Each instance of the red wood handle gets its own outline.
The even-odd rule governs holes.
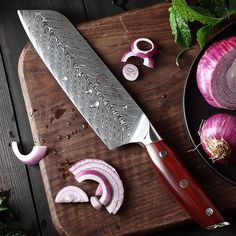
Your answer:
[[[158,175],[171,192],[183,207],[193,219],[200,225],[205,228],[211,229],[224,226],[229,224],[220,213],[219,211],[205,193],[198,183],[194,180],[186,169],[170,148],[165,144],[163,140],[161,140],[154,143],[146,145],[147,150],[150,156]]]

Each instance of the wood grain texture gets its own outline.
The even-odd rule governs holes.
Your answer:
[[[190,218],[185,212],[166,191],[157,178],[147,157],[145,150],[137,145],[133,144],[109,151],[90,128],[82,128],[85,122],[69,100],[49,73],[30,44],[22,52],[19,65],[20,80],[35,144],[44,143],[49,146],[49,151],[44,160],[40,162],[40,166],[47,194],[50,209],[54,223],[62,235],[87,235],[124,235],[137,233],[144,234],[175,225],[190,222]],[[229,214],[235,214],[236,202],[236,188],[214,174],[203,162],[196,153],[187,152],[192,146],[186,132],[183,121],[182,106],[182,94],[186,75],[192,61],[199,49],[194,48],[185,55],[183,69],[179,70],[175,65],[175,57],[179,50],[174,43],[170,32],[168,20],[168,4],[162,4],[80,25],[79,30],[85,37],[120,81],[149,117],[152,122],[173,149],[182,157],[185,164],[202,185],[223,212]],[[64,180],[59,169],[65,160],[76,161],[85,158],[99,158],[105,160],[116,168],[124,182],[125,191],[125,202],[117,215],[111,216],[105,211],[97,212],[89,204],[67,205],[55,204],[54,199],[60,188],[69,184],[78,185],[71,175]],[[124,64],[120,62],[121,55],[128,49],[131,40],[140,37],[148,37],[157,43],[159,51],[158,55],[155,59],[156,67],[152,70],[139,65],[141,77],[135,82],[124,81],[121,71]],[[96,186],[84,184],[80,185],[91,194]],[[140,65],[140,60],[134,62]]]
[[[25,230],[28,235],[39,235],[39,229],[35,210],[29,186],[27,172],[26,168],[22,164],[14,155],[11,148],[11,143],[13,140],[19,142],[19,137],[12,104],[8,87],[3,63],[1,53],[0,56],[0,109],[1,113],[0,120],[0,148],[1,152],[0,159],[0,189],[7,190],[11,189],[12,196],[10,199],[10,205],[14,212],[15,211],[17,220],[16,225],[20,228]]]
[[[6,72],[5,83],[8,83],[11,95],[15,113],[15,117],[19,132],[23,152],[26,153],[30,152],[33,144],[31,132],[20,86],[18,77],[17,68],[19,56],[28,39],[17,15],[17,9],[49,9],[61,11],[64,14],[73,22],[81,22],[87,20],[84,8],[83,1],[73,0],[67,1],[59,0],[53,0],[49,1],[45,0],[36,1],[24,0],[21,1],[13,0],[5,2],[0,0],[0,39]],[[19,192],[14,192],[20,200],[19,201],[24,203],[26,210],[23,208],[15,209],[23,212],[18,221],[27,229],[31,227],[37,228],[38,232],[33,232],[34,236],[38,234],[54,236],[56,233],[52,224],[44,189],[39,168],[36,166],[28,168],[20,165],[18,165],[12,170],[14,174],[20,172],[13,178],[22,179],[22,186],[28,185],[28,190],[24,190],[27,192],[32,191],[32,198],[29,194],[27,198]],[[35,207],[30,205],[33,197],[35,203]],[[20,173],[25,173],[26,169],[28,174],[21,177]],[[37,217],[32,217],[37,211]],[[1,113],[1,120],[5,118]],[[25,199],[29,199],[29,206]],[[1,153],[5,155],[4,148]],[[9,185],[14,183],[8,182]],[[29,213],[31,208],[32,214]]]

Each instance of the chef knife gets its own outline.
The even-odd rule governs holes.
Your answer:
[[[109,149],[113,149],[125,144],[132,143],[138,143],[143,145],[146,149],[157,173],[163,182],[174,196],[193,219],[203,227],[209,229],[225,226],[229,224],[203,190],[186,169],[174,152],[169,148],[149,121],[147,117],[141,109],[123,87],[82,36],[70,22],[61,14],[55,11],[47,10],[18,10],[18,14],[22,24],[30,40],[43,61],[58,83],[62,88],[85,119]]]

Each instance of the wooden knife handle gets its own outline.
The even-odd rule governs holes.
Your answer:
[[[167,146],[163,140],[162,140],[149,144],[145,146],[153,163],[156,171],[159,176],[169,190],[178,201],[192,218],[194,220],[200,225],[204,228],[211,229],[224,226],[229,225],[229,224],[224,218],[216,207],[208,197],[198,183],[192,177],[173,151]]]

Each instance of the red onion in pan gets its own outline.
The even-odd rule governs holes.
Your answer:
[[[11,145],[12,147],[12,149],[16,157],[25,164],[28,165],[35,165],[39,163],[41,159],[45,156],[47,149],[47,147],[45,146],[34,146],[32,150],[29,154],[25,155],[21,154],[18,148],[17,142],[13,141]]]
[[[102,203],[101,204],[105,205],[105,206],[111,202],[112,196],[112,190],[111,185],[107,178],[100,172],[96,170],[91,170],[91,169],[89,170],[83,170],[76,173],[75,179],[80,183],[86,180],[93,180],[97,182],[101,185],[102,189],[102,195],[100,199],[98,200]]]
[[[236,36],[219,41],[215,43],[208,48],[200,60],[197,69],[197,84],[200,91],[206,101],[211,105],[218,108],[230,109],[232,110],[236,109]]]
[[[221,113],[223,114],[217,114],[212,116],[205,121],[203,123],[199,131],[199,134],[201,139],[201,143],[203,148],[213,162],[227,163],[236,162],[236,116],[231,115]]]
[[[83,190],[78,187],[74,186],[67,186],[63,188],[58,192],[58,193],[55,199],[55,202],[58,203],[71,203],[84,202],[88,202],[89,200],[87,195]]]

